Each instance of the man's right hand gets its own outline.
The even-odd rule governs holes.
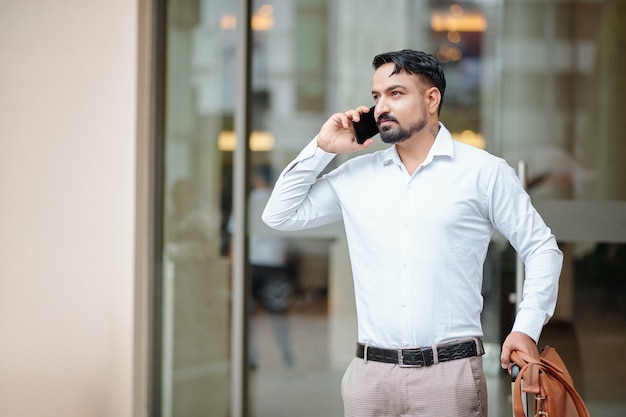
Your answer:
[[[371,111],[368,106],[361,106],[356,109],[350,110],[343,113],[335,113],[324,123],[317,137],[317,145],[323,150],[330,153],[345,153],[354,152],[365,149],[374,143],[373,139],[368,139],[362,144],[358,144],[355,139],[355,133],[352,125],[352,121],[359,122],[361,114]]]

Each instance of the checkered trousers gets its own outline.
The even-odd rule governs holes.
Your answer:
[[[416,368],[404,368],[397,365],[354,358],[344,374],[341,385],[345,417],[487,417],[487,388],[482,366],[482,357],[477,356],[440,363],[431,366]]]

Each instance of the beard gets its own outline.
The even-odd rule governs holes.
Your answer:
[[[395,128],[388,127],[380,131],[380,136],[382,141],[389,144],[394,144],[402,142],[408,139],[425,128],[427,124],[427,120],[425,114],[421,119],[416,122],[407,129],[404,128],[399,125]],[[378,120],[391,120],[398,124],[396,119],[391,116],[384,115]]]

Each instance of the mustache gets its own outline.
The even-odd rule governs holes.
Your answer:
[[[387,114],[384,114],[378,117],[377,123],[379,124],[383,121],[387,120],[388,121],[396,122],[397,124],[397,120],[396,118],[392,116]]]

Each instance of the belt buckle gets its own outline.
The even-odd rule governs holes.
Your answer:
[[[426,365],[426,359],[424,353],[424,349],[422,348],[416,348],[414,349],[400,349],[396,352],[398,352],[398,366],[402,368],[420,368]],[[417,352],[421,355],[422,363],[420,364],[405,364],[404,361],[404,352],[406,351]]]

